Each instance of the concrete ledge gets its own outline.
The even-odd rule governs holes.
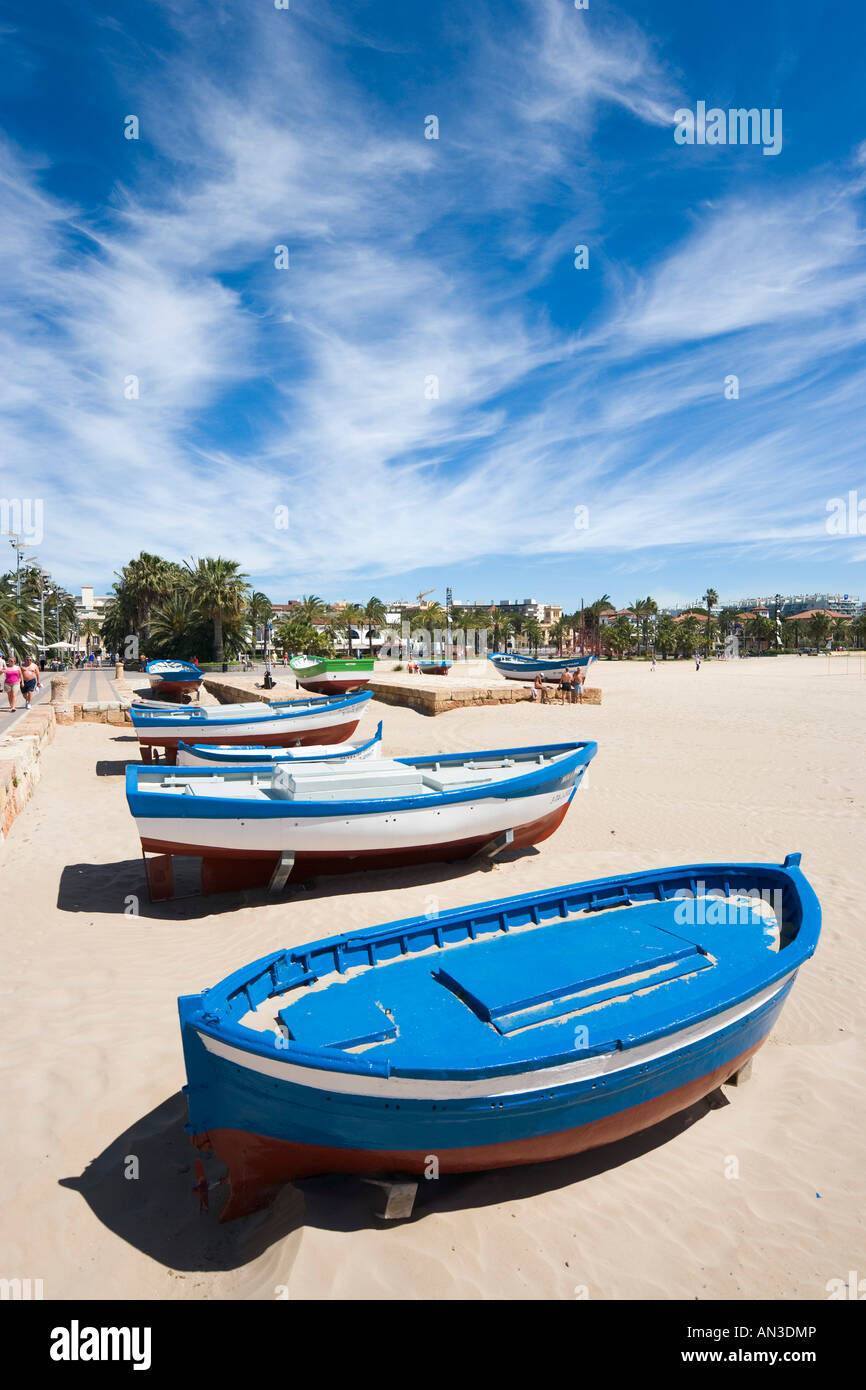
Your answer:
[[[493,706],[531,700],[531,687],[521,682],[506,681],[475,684],[465,678],[395,676],[374,676],[368,687],[376,699],[389,704],[406,706],[426,715],[435,716],[452,710],[474,706]],[[252,685],[236,683],[226,674],[216,677],[206,677],[203,682],[205,689],[222,703],[227,704],[257,701],[267,705],[275,701],[302,700],[310,698],[308,693],[279,684],[272,692],[261,692]],[[582,704],[600,705],[602,696],[600,687],[585,688]],[[551,700],[555,699],[555,688],[548,687]]]
[[[41,752],[54,737],[56,723],[53,709],[48,704],[35,707],[29,714],[24,716],[10,733],[0,738],[0,840],[4,839],[15,820],[30,799],[41,776]]]
[[[258,701],[265,704],[272,703],[268,693],[259,691],[248,686],[233,683],[229,675],[222,674],[218,677],[205,677],[202,683],[206,690],[224,704],[240,703]],[[310,698],[308,693],[293,689],[289,690],[279,687],[269,694],[280,701]]]

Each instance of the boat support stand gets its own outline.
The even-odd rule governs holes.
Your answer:
[[[472,861],[479,861],[479,866],[485,870],[493,868],[496,857],[512,845],[514,837],[514,831],[512,827],[494,837],[479,848],[471,857]]]
[[[406,1176],[393,1175],[385,1178],[363,1177],[361,1181],[385,1190],[385,1199],[384,1208],[376,1214],[383,1220],[405,1220],[411,1218],[418,1189],[418,1179]]]

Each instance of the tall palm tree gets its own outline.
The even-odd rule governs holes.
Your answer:
[[[324,623],[328,615],[328,610],[325,602],[320,596],[314,594],[310,595],[303,595],[297,611],[310,623],[314,625]]]
[[[713,607],[718,603],[718,594],[716,590],[712,588],[708,588],[704,596],[707,608],[706,637],[706,653],[708,657],[711,649],[711,636],[712,614]]]
[[[570,630],[570,620],[563,615],[550,629],[550,636],[556,642],[558,655],[562,654],[563,646],[566,638]]]
[[[544,633],[541,625],[537,619],[532,618],[522,620],[523,635],[524,633],[530,646],[537,657],[539,643],[543,640]]]
[[[98,620],[94,618],[88,617],[83,619],[80,625],[80,634],[85,637],[87,654],[89,655],[91,650],[91,639],[100,634],[100,624]]]
[[[352,629],[354,628],[360,631],[364,621],[364,610],[359,604],[349,604],[343,609],[336,612],[329,620],[329,626],[332,632],[345,635],[349,657],[353,655],[352,638]]]
[[[121,573],[121,580],[129,596],[135,616],[138,633],[145,643],[149,638],[149,619],[151,609],[160,601],[166,598],[178,580],[180,573],[178,567],[158,556],[142,551],[137,558],[124,567]]]
[[[259,628],[265,629],[267,622],[273,618],[273,607],[267,595],[260,591],[254,591],[250,595],[247,607],[246,616],[247,621],[252,631],[252,640],[253,652],[255,651],[257,632]]]
[[[364,607],[364,618],[368,626],[369,657],[373,658],[373,633],[385,623],[387,610],[383,602],[378,597],[372,596]]]
[[[203,617],[213,622],[214,660],[222,664],[224,658],[223,627],[225,620],[237,620],[242,614],[249,590],[247,576],[239,571],[238,563],[219,556],[202,558],[194,562],[184,562],[188,577],[188,587],[191,599]]]

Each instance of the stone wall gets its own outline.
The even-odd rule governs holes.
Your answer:
[[[41,776],[41,752],[54,737],[56,722],[53,708],[48,703],[37,706],[22,718],[8,734],[0,738],[0,840],[5,839],[12,824],[30,799]]]

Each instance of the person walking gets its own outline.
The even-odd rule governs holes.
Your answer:
[[[700,653],[695,652],[695,667],[696,671],[699,671],[701,667],[701,658]]]
[[[656,656],[654,650],[652,654],[651,667],[651,671],[654,672],[656,668]]]
[[[27,710],[31,708],[33,695],[39,685],[39,668],[32,656],[26,655],[21,665],[21,689]]]
[[[4,673],[4,688],[8,698],[10,711],[14,711],[16,695],[21,681],[21,668],[13,656],[10,664],[6,665]]]

